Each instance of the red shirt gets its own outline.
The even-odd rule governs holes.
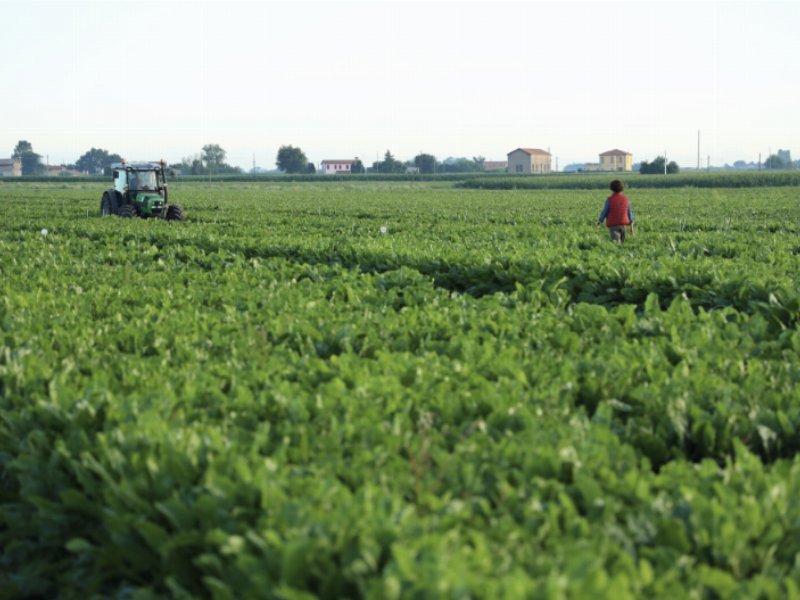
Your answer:
[[[614,193],[607,199],[608,207],[608,211],[606,217],[606,223],[607,227],[629,225],[631,222],[629,215],[629,201],[628,197],[621,193]]]

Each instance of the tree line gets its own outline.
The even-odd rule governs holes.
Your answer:
[[[433,155],[425,153],[418,154],[413,159],[404,162],[396,159],[388,149],[382,160],[375,160],[370,167],[366,167],[357,157],[351,165],[351,174],[370,173],[382,174],[405,173],[410,169],[422,174],[480,172],[484,171],[485,158],[481,156],[469,158],[450,158],[440,161]],[[186,175],[214,175],[243,173],[243,169],[226,163],[227,152],[218,144],[207,144],[202,147],[201,152],[183,158],[180,162],[171,164],[172,168]],[[69,169],[92,175],[111,175],[111,165],[123,161],[121,156],[104,149],[92,147],[73,164],[64,165]],[[315,173],[317,168],[307,158],[301,148],[290,145],[282,145],[278,151],[275,164],[278,169],[288,174]],[[20,140],[15,147],[12,158],[21,160],[22,175],[41,175],[46,169],[41,155],[35,152],[30,141]],[[677,174],[680,168],[675,161],[666,162],[665,157],[659,156],[650,162],[642,161],[639,168],[640,174]],[[778,154],[771,154],[764,163],[765,169],[783,169],[795,165]]]
[[[395,158],[391,151],[387,149],[382,160],[374,161],[370,167],[365,167],[360,159],[354,157],[350,173],[355,174],[371,173],[382,174],[406,173],[411,168],[422,174],[469,172],[483,171],[485,158],[481,157],[449,159],[441,162],[433,155],[425,153],[418,154],[411,160],[403,162]],[[315,173],[316,169],[313,163],[308,162],[306,155],[300,148],[289,145],[280,147],[277,157],[276,165],[280,170],[290,174],[309,173]]]
[[[66,165],[66,168],[84,173],[95,175],[105,173],[110,175],[110,165],[122,160],[121,156],[102,149],[93,148],[85,153],[73,164]],[[34,151],[31,143],[26,140],[20,140],[15,147],[11,158],[20,160],[22,169],[22,175],[39,175],[45,173],[46,167],[42,162],[42,156]]]
[[[410,167],[423,174],[440,173],[478,172],[484,170],[484,157],[462,158],[450,158],[440,162],[432,154],[420,153],[411,160],[405,162],[397,160],[388,149],[382,160],[374,162],[367,168],[360,159],[355,159],[351,166],[351,174],[372,173],[405,173]],[[208,144],[203,146],[200,152],[183,158],[169,166],[185,175],[194,175],[199,176],[243,173],[243,169],[226,163],[227,153],[219,144]],[[110,176],[112,170],[111,165],[123,161],[122,157],[105,149],[92,147],[77,159],[75,163],[64,165],[68,169],[91,175],[103,175]],[[288,174],[316,173],[315,163],[310,162],[301,148],[290,145],[282,145],[278,151],[275,164],[278,169]],[[23,175],[42,175],[46,169],[42,161],[42,155],[34,152],[32,144],[25,140],[20,140],[14,149],[12,157],[21,161]]]
[[[187,174],[200,175],[241,173],[242,169],[225,163],[226,151],[216,144],[203,145],[200,153],[183,158],[181,162],[172,164],[172,169],[178,169]],[[112,164],[122,162],[122,158],[119,154],[110,152],[104,149],[92,147],[82,155],[73,163],[64,166],[68,169],[91,175],[103,175],[110,176]],[[31,142],[24,140],[20,140],[15,147],[11,158],[21,160],[22,175],[39,175],[45,173],[46,167],[42,162],[42,156],[34,151]]]

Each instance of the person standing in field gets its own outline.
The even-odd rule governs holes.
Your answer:
[[[596,227],[600,226],[605,219],[606,224],[611,237],[611,240],[620,244],[625,241],[626,233],[626,226],[629,227],[631,236],[634,236],[634,219],[629,200],[627,196],[623,194],[624,184],[619,180],[613,180],[610,184],[610,188],[613,193],[606,200],[597,222]]]

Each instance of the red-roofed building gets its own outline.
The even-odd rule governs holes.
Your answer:
[[[551,172],[551,154],[544,150],[533,148],[518,148],[508,154],[508,172],[514,174],[543,174]]]
[[[486,160],[483,164],[485,171],[506,171],[508,166],[508,161],[490,161]]]
[[[633,161],[631,153],[618,149],[614,149],[601,153],[599,156],[600,161],[599,166],[599,170],[604,171],[632,171],[632,167]]]
[[[351,174],[352,165],[356,162],[352,159],[343,159],[341,160],[323,160],[321,163],[321,169],[323,175]]]
[[[7,159],[0,159],[0,177],[16,177],[22,175],[21,159],[9,158]]]
[[[67,168],[63,165],[47,165],[45,174],[48,176],[52,176],[67,175]]]

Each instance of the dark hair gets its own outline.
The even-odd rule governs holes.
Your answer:
[[[610,184],[610,189],[614,192],[618,193],[623,191],[624,187],[624,185],[622,181],[618,180],[613,180]]]

